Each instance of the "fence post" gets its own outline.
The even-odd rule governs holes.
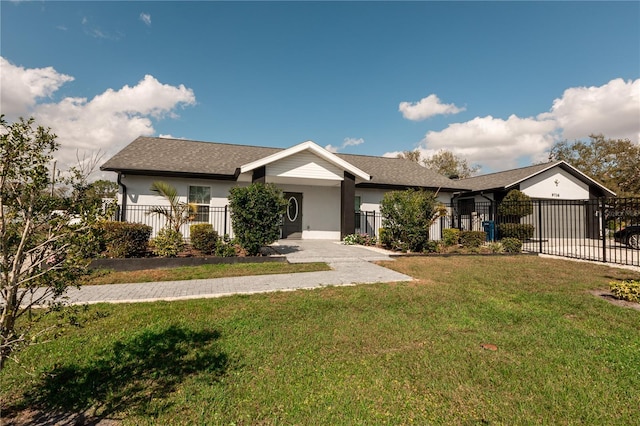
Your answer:
[[[600,198],[600,205],[601,225],[602,245],[603,259],[604,264],[607,262],[606,241],[606,228],[605,205],[605,198]]]
[[[538,231],[539,249],[539,253],[542,253],[542,205],[542,201],[540,200],[536,200],[538,204]]]
[[[225,205],[224,208],[224,224],[223,226],[224,230],[224,234],[229,234],[229,232],[227,230],[227,219],[228,209],[228,205]]]

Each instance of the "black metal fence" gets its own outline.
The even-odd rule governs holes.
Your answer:
[[[230,214],[228,206],[222,207],[207,207],[208,211],[199,208],[195,221],[191,221],[182,225],[180,231],[187,240],[190,236],[190,225],[198,223],[208,223],[213,225],[213,229],[221,236],[226,234],[233,238]],[[155,237],[158,231],[166,225],[166,219],[161,215],[150,213],[151,209],[157,206],[147,205],[135,205],[133,206],[127,206],[124,212],[119,205],[116,214],[117,220],[138,223],[142,223],[152,227],[152,237]]]
[[[497,241],[506,237],[517,237],[523,241],[525,251],[579,259],[606,262],[636,266],[640,265],[640,198],[611,198],[609,199],[577,200],[533,200],[525,202],[477,202],[472,199],[464,199],[446,206],[447,214],[437,220],[431,227],[429,237],[433,240],[440,240],[442,236],[442,229],[453,228],[487,232],[487,241]],[[356,212],[356,232],[378,237],[379,229],[383,226],[380,212]]]
[[[497,203],[493,202],[477,202],[470,198],[446,205],[447,214],[437,219],[430,229],[429,238],[436,241],[442,239],[442,229],[453,228],[486,232],[488,241],[497,241],[508,236],[515,236],[522,240],[526,251],[579,259],[607,262],[636,266],[640,265],[640,198],[612,198],[587,200],[535,200],[524,202]],[[219,207],[208,207],[208,211],[200,210],[198,216],[199,222],[190,222],[182,226],[181,232],[188,239],[190,234],[189,226],[194,223],[210,223],[219,234],[233,236],[229,206]],[[166,224],[164,216],[149,213],[153,206],[135,205],[118,212],[116,217],[120,220],[147,224],[153,227],[153,236]],[[378,237],[383,224],[382,215],[377,211],[357,211],[355,215],[355,232]]]

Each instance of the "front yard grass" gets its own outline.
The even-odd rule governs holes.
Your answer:
[[[218,264],[211,264],[196,266],[161,269],[130,271],[97,270],[83,280],[83,285],[95,285],[129,283],[137,283],[163,281],[173,281],[216,278],[291,273],[326,271],[332,269],[324,262],[290,264],[285,262],[267,262],[265,263]]]
[[[605,289],[612,279],[638,279],[638,273],[596,265],[528,256],[402,258],[386,265],[419,279],[408,283],[364,285],[200,300],[122,305],[94,305],[73,315],[73,322],[59,329],[60,338],[20,353],[21,365],[9,363],[1,378],[0,396],[4,414],[28,409],[50,414],[83,412],[136,425],[153,424],[269,425],[276,424],[637,424],[640,395],[640,312],[615,306],[587,292],[594,289]],[[481,344],[496,345],[497,351],[482,349]]]

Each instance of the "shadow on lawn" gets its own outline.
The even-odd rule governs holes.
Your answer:
[[[216,381],[227,371],[228,357],[218,350],[216,341],[221,337],[217,331],[195,331],[174,325],[159,331],[145,331],[122,342],[117,342],[94,359],[87,362],[56,367],[29,391],[25,397],[24,403],[28,407],[67,413],[81,413],[91,410],[92,422],[125,412],[135,412],[144,415],[158,410],[157,405],[167,408],[166,401],[151,407],[150,401],[166,398],[188,376],[195,374],[207,374],[207,381]]]

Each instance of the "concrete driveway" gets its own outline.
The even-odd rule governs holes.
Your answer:
[[[301,273],[179,281],[91,286],[84,286],[79,289],[69,288],[66,295],[69,304],[88,304],[104,302],[117,303],[145,302],[162,300],[166,301],[218,297],[235,294],[246,294],[316,288],[326,286],[334,286],[384,282],[412,281],[412,277],[376,265],[370,262],[381,260],[392,260],[386,252],[378,249],[344,245],[339,242],[314,240],[281,240],[272,246],[278,252],[286,256],[290,263],[319,262],[327,262],[333,270],[328,271]]]

